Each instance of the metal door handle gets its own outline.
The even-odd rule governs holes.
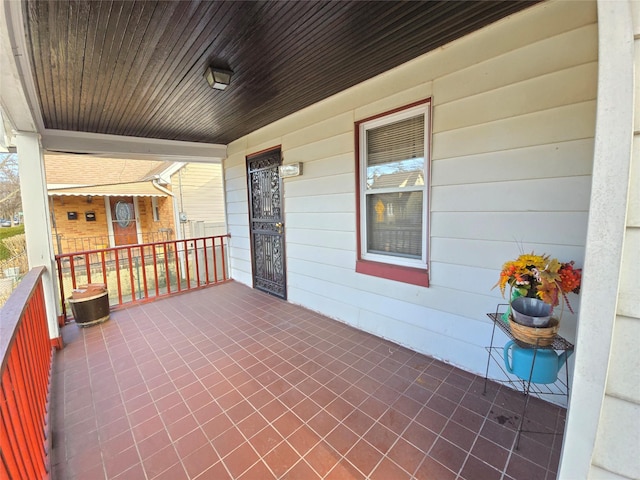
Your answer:
[[[276,227],[279,234],[282,234],[282,230],[283,224],[280,222],[279,222],[275,224],[275,228]]]

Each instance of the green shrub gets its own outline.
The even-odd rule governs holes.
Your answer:
[[[13,255],[9,250],[4,244],[4,239],[12,237],[16,235],[24,234],[24,225],[21,225],[13,227],[8,227],[0,228],[0,260],[4,260],[9,258]]]

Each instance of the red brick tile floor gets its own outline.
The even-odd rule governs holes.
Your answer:
[[[522,433],[518,450],[515,446],[516,430],[524,400],[523,395],[491,381],[484,395],[484,379],[341,323],[234,282],[112,312],[109,322],[84,329],[71,324],[63,328],[65,348],[55,356],[51,408],[53,427],[51,462],[55,479],[211,480],[234,479],[467,479],[555,479],[563,435]],[[565,410],[533,398],[525,418],[528,431],[563,432]]]

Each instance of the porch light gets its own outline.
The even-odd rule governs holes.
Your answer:
[[[302,165],[299,161],[298,163],[287,164],[279,166],[279,173],[280,177],[284,178],[293,177],[297,176],[302,175]]]
[[[231,77],[233,73],[232,71],[215,68],[210,66],[206,70],[204,76],[211,88],[221,90],[225,90],[229,86]]]

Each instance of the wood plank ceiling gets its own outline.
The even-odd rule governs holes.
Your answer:
[[[265,125],[381,73],[532,4],[538,0],[516,1],[294,1],[112,1],[26,0],[25,5],[32,67],[45,128],[177,140],[226,144]],[[231,85],[225,91],[211,90],[202,76],[209,63],[233,70]]]

